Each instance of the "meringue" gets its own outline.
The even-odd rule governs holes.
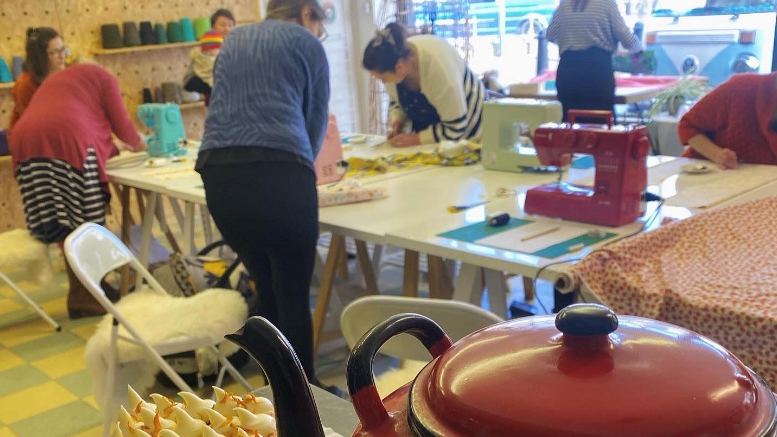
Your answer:
[[[274,411],[272,402],[268,398],[262,397],[257,397],[251,393],[247,393],[242,399],[241,406],[242,407],[254,414],[258,414],[262,413],[269,414],[274,416]]]
[[[152,431],[152,434],[155,435],[163,429],[175,429],[176,423],[171,420],[162,418],[157,412],[148,408],[142,407],[140,413],[140,418],[145,425],[145,427]]]
[[[235,418],[231,417],[225,417],[215,410],[206,410],[209,418],[210,427],[216,431],[222,434],[227,434],[232,430],[240,424],[233,423]]]
[[[177,394],[184,399],[184,409],[191,417],[200,419],[204,421],[208,421],[207,411],[211,410],[216,403],[212,400],[203,400],[193,393],[185,392],[180,392]]]
[[[240,408],[235,408],[240,421],[241,427],[246,430],[251,431],[255,431],[262,435],[266,435],[276,431],[276,423],[275,418],[267,414],[261,414],[255,415],[246,409]]]
[[[206,426],[203,429],[202,437],[226,437],[226,436],[220,433],[219,433],[211,428]]]
[[[172,413],[172,407],[176,405],[176,402],[171,399],[159,394],[154,393],[150,395],[153,400],[156,407],[156,411],[159,412],[162,417],[166,419],[170,417]]]
[[[120,408],[118,426],[122,436],[129,436],[133,435],[133,431],[139,429],[143,425],[142,422],[138,422],[136,418],[131,415],[122,405]]]
[[[218,387],[213,387],[216,398],[216,402],[213,409],[226,417],[230,417],[235,416],[234,409],[240,406],[239,398],[234,397],[232,394]]]
[[[179,405],[175,405],[172,409],[173,412],[171,417],[177,422],[176,431],[180,437],[196,437],[201,435],[203,428],[207,426],[203,420],[193,418]]]
[[[140,407],[145,407],[156,411],[156,405],[146,402],[132,387],[128,385],[128,390],[129,404],[130,410],[137,414],[140,412]]]
[[[120,428],[120,423],[118,422],[117,421],[116,425],[112,431],[110,435],[110,437],[123,437],[123,434]]]

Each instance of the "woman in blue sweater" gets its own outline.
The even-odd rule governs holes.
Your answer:
[[[328,120],[329,86],[329,65],[320,39],[325,35],[324,12],[316,0],[270,0],[266,19],[261,23],[243,26],[232,31],[221,48],[214,70],[214,82],[204,135],[196,167],[203,179],[208,207],[225,240],[239,256],[258,287],[258,302],[251,314],[265,317],[280,329],[293,345],[311,383],[321,386],[314,371],[312,320],[309,307],[310,291],[318,237],[318,202],[314,162],[324,139]]]

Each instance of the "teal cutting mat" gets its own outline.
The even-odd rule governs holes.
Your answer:
[[[487,225],[485,221],[446,232],[438,235],[439,237],[472,243],[484,238],[501,233],[533,222],[534,221],[512,218],[505,226],[496,227]]]
[[[600,237],[590,237],[587,233],[577,237],[554,245],[533,253],[531,255],[552,259],[565,255],[569,253],[569,248],[582,243],[586,247],[617,236],[615,233],[607,233]]]
[[[471,243],[476,243],[480,240],[533,222],[534,221],[511,218],[510,222],[506,226],[496,227],[488,226],[485,221],[449,231],[438,235],[440,237]],[[592,237],[586,233],[579,236],[545,248],[539,251],[531,253],[515,250],[515,251],[549,259],[553,259],[570,253],[570,247],[581,244],[587,247],[619,235],[614,233],[607,233],[600,237]]]

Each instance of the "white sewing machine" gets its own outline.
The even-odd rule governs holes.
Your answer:
[[[560,123],[563,117],[562,105],[558,102],[528,99],[516,99],[508,98],[485,103],[483,115],[482,161],[485,168],[500,171],[520,172],[527,168],[537,168],[542,167],[533,144],[533,138],[536,128],[547,122]]]

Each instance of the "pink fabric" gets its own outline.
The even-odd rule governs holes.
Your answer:
[[[665,321],[695,331],[720,343],[753,369],[773,387],[777,387],[777,228],[777,196],[698,215],[616,243],[590,255],[573,267],[572,272],[576,279],[585,285],[601,302],[620,314],[634,315]]]
[[[632,87],[640,87],[673,84],[679,80],[679,77],[675,76],[625,76],[615,73],[616,82],[616,86],[625,88]],[[556,71],[549,70],[544,73],[531,79],[530,83],[540,83],[548,81],[552,81],[556,79]],[[703,78],[699,76],[692,76],[702,81]]]

